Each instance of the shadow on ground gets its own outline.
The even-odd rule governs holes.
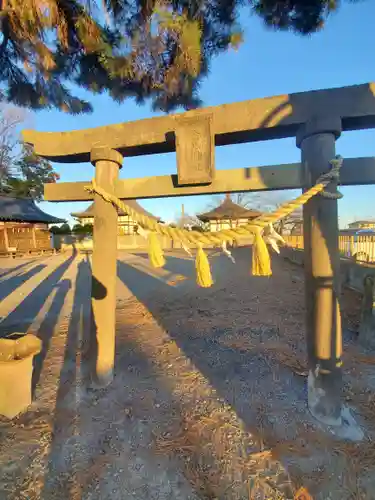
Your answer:
[[[232,407],[251,433],[260,436],[266,449],[271,450],[273,456],[287,466],[295,485],[308,487],[311,494],[319,500],[327,498],[328,492],[337,491],[336,498],[347,498],[337,479],[341,475],[354,491],[359,491],[365,483],[371,484],[371,473],[356,465],[356,473],[353,473],[353,457],[371,453],[371,440],[361,445],[341,443],[340,458],[333,452],[338,446],[310,415],[307,408],[306,372],[304,331],[303,280],[299,275],[302,270],[289,267],[278,257],[273,258],[273,276],[269,278],[250,277],[251,255],[249,249],[241,248],[233,252],[237,262],[234,266],[226,257],[211,253],[211,258],[215,285],[209,289],[192,288],[184,285],[172,287],[160,282],[157,295],[148,293],[153,287],[154,277],[133,268],[125,262],[118,262],[118,274],[120,278],[198,369],[217,392]],[[173,260],[174,271],[181,272],[187,261],[179,264],[175,256]],[[372,491],[369,485],[365,491]]]
[[[79,263],[71,320],[68,327],[66,346],[57,395],[53,424],[52,441],[48,458],[48,466],[40,499],[62,498],[79,499],[86,498],[144,500],[160,498],[199,500],[176,465],[171,465],[166,457],[155,455],[150,449],[157,437],[167,432],[172,432],[180,411],[170,392],[156,372],[151,362],[128,337],[129,329],[117,328],[115,376],[113,383],[107,388],[97,391],[90,390],[87,385],[87,373],[88,361],[85,355],[88,339],[82,339],[81,334],[92,330],[90,311],[90,296],[86,291],[90,289],[91,271],[89,261]],[[138,328],[134,322],[133,328]]]
[[[67,453],[69,454],[69,440],[74,442],[74,436],[80,433],[79,424],[79,406],[84,393],[83,385],[87,375],[87,368],[83,363],[88,346],[91,329],[90,301],[91,277],[91,268],[88,258],[78,263],[73,301],[73,305],[67,332],[62,364],[59,379],[54,412],[52,439],[48,459],[48,465],[41,499],[53,498],[61,493],[63,498],[74,498],[78,491],[79,486],[76,482],[74,474],[66,478],[67,485],[62,478],[70,465],[65,458]],[[56,476],[60,477],[56,484]]]
[[[210,448],[218,443],[217,429],[211,430],[214,400],[216,414],[223,415],[229,443],[237,438],[232,423],[218,400],[223,399],[242,420],[257,444],[273,449],[278,439],[293,440],[297,433],[295,422],[306,420],[304,379],[256,350],[227,344],[233,333],[259,345],[286,341],[284,334],[288,332],[288,316],[281,318],[279,327],[266,318],[263,326],[256,322],[264,295],[276,288],[274,280],[244,276],[244,269],[250,267],[251,255],[247,248],[234,251],[238,263],[235,267],[226,257],[217,256],[211,260],[216,284],[210,289],[192,288],[192,281],[170,286],[120,260],[118,264],[118,276],[168,335],[156,331],[153,321],[141,319],[148,313],[132,298],[117,313],[115,380],[111,386],[100,391],[89,391],[85,383],[86,377],[87,332],[93,329],[90,317],[90,298],[91,268],[88,260],[79,262],[72,313],[65,338],[52,338],[60,344],[62,364],[53,383],[58,382],[56,402],[45,396],[45,408],[32,410],[12,424],[4,450],[18,449],[22,443],[20,432],[30,451],[30,457],[22,449],[22,459],[10,461],[5,451],[4,459],[13,465],[10,473],[6,467],[0,482],[8,481],[15,493],[4,498],[54,499],[60,498],[81,499],[142,500],[158,498],[187,500],[221,498],[247,498],[249,478],[256,477],[258,472],[251,469],[231,480],[223,479],[227,469],[215,470]],[[194,379],[188,391],[184,390],[180,366],[187,367],[185,355],[213,390],[213,395],[197,394]],[[30,440],[35,422],[42,427],[41,420],[49,422],[51,441],[45,445],[45,455]],[[288,467],[298,487],[306,479],[287,453],[272,454]],[[194,271],[194,262],[174,256],[166,263],[179,275],[190,265],[191,275]],[[182,364],[177,366],[167,350],[164,364],[160,364],[160,353],[171,344],[172,338],[184,354],[175,354]],[[69,282],[62,281],[55,295],[61,297],[50,307],[56,309],[69,288]],[[305,469],[319,468],[322,463],[310,454],[306,459]],[[56,359],[48,360],[48,353],[56,353],[46,342],[45,360],[50,371]],[[38,385],[42,395],[47,389],[43,372]],[[198,421],[208,430],[204,436],[195,430]],[[314,487],[324,494],[327,490],[320,479]],[[266,310],[279,313],[279,304],[270,304]],[[43,433],[37,430],[33,438],[43,443]],[[42,485],[37,494],[35,474]],[[44,477],[41,471],[43,459],[47,465]],[[155,443],[164,443],[157,455]],[[282,272],[274,262],[275,276]],[[288,311],[295,316],[304,312]],[[190,377],[194,370],[184,373]],[[172,440],[174,448],[167,447]]]
[[[76,257],[76,253],[74,253],[65,260],[54,270],[27,296],[11,311],[0,325],[0,337],[4,337],[13,333],[26,333],[49,297],[55,288],[57,288],[57,292],[55,296],[55,303],[50,311],[55,314],[62,308],[67,291],[67,283],[61,285],[60,281],[65,272],[66,272]],[[44,335],[51,335],[54,326],[53,320],[48,322],[49,333]],[[39,264],[37,271],[31,274],[32,275],[42,270],[43,266]],[[32,276],[22,276],[22,282],[24,282]],[[58,316],[50,316],[48,319],[54,318],[57,320]],[[43,324],[47,324],[47,318]]]
[[[6,270],[1,272],[0,274],[0,278],[1,280],[6,276],[10,274],[12,274],[33,263],[37,260],[35,259],[29,259],[31,260],[27,260],[16,266],[13,266]]]
[[[257,352],[233,348],[225,345],[225,339],[238,331],[259,343],[280,340],[278,328],[267,327],[263,328],[253,326],[251,320],[252,315],[257,314],[256,302],[260,300],[257,289],[264,278],[255,278],[243,275],[243,269],[249,268],[250,275],[251,255],[247,247],[233,251],[239,265],[235,265],[226,257],[211,251],[211,264],[215,285],[209,289],[192,288],[183,284],[176,288],[160,282],[157,296],[148,291],[155,289],[154,278],[136,269],[124,262],[118,261],[118,276],[137,298],[148,309],[159,324],[177,344],[218,393],[234,410],[245,423],[249,432],[254,435],[265,434],[261,438],[267,446],[275,443],[267,442],[267,436],[282,436],[285,440],[295,436],[296,429],[291,425],[296,410],[295,403],[299,400],[298,411],[305,412],[306,393],[304,379],[279,366],[272,367],[268,359]],[[167,255],[166,268],[176,273],[193,275],[194,270],[194,262]],[[240,283],[249,279],[248,299],[240,301],[236,294],[236,280]],[[236,324],[236,316],[243,316],[244,312],[248,314],[249,321],[244,324]],[[228,275],[233,282],[228,284]],[[272,282],[267,280],[268,286],[272,286]],[[273,379],[277,371],[278,380]],[[275,398],[278,403],[276,408],[274,404]]]
[[[28,280],[44,269],[47,266],[44,264],[39,264],[24,272],[16,273],[15,275],[3,280],[1,280],[0,285],[0,300],[4,299],[11,294]]]
[[[75,252],[65,260],[40,283],[4,320],[1,324],[0,329],[0,337],[5,337],[14,333],[23,333],[30,332],[30,328],[51,293],[55,292],[50,307],[44,316],[36,334],[42,341],[42,350],[33,360],[34,368],[32,380],[32,391],[35,396],[35,390],[38,383],[43,366],[59,316],[72,284],[68,279],[60,280],[68,269],[76,257]],[[15,286],[20,286],[47,266],[41,264],[34,267],[27,272],[14,277],[7,280],[2,284],[9,295],[15,288]]]
[[[257,408],[255,402],[264,404],[264,389],[268,377],[273,375],[268,362],[259,355],[224,346],[221,341],[240,330],[251,336],[256,336],[257,342],[265,342],[279,336],[276,328],[268,328],[252,330],[251,316],[257,313],[256,301],[261,299],[251,291],[251,281],[254,285],[254,290],[258,289],[261,278],[239,275],[239,269],[243,270],[246,262],[249,267],[251,259],[247,249],[234,252],[239,266],[234,265],[224,256],[215,257],[211,262],[215,285],[209,289],[200,289],[195,286],[194,291],[183,284],[179,287],[174,287],[158,282],[159,289],[158,298],[148,292],[154,289],[156,279],[151,276],[143,273],[122,261],[118,261],[118,275],[139,301],[143,303],[162,327],[166,330],[184,352],[219,392],[236,410],[249,426],[254,425]],[[189,267],[190,274],[194,269],[194,263],[174,257],[168,256],[166,267],[176,273],[183,273]],[[228,273],[234,281],[247,279],[250,285],[248,299],[239,301],[234,287],[228,284]],[[288,373],[290,385],[293,380],[293,385],[298,392],[292,396],[305,401],[304,383],[303,379]],[[249,320],[244,324],[237,324],[231,321],[238,311],[247,313]],[[244,392],[248,392],[248,398]],[[240,398],[238,392],[242,394]]]
[[[113,382],[108,388],[91,392],[84,383],[83,354],[86,342],[80,342],[80,331],[86,331],[90,328],[89,317],[89,294],[84,292],[89,287],[90,269],[88,262],[79,265],[71,320],[68,329],[63,365],[61,371],[53,424],[52,440],[48,457],[48,468],[44,480],[44,485],[39,498],[45,499],[62,498],[80,499],[85,498],[119,500],[125,498],[130,500],[169,499],[193,500],[215,498],[233,485],[215,468],[216,464],[210,452],[211,439],[207,437],[202,441],[202,437],[186,419],[189,409],[183,407],[180,395],[176,394],[175,380],[167,377],[163,368],[158,365],[151,351],[146,351],[139,334],[150,327],[149,338],[158,336],[153,325],[142,325],[142,321],[137,313],[133,318],[124,311],[126,322],[120,316],[117,327],[115,377]],[[180,456],[163,447],[158,451],[157,443],[185,440],[185,434],[189,434],[189,446],[182,449],[186,460],[185,467],[181,467]],[[210,415],[214,404],[217,412],[217,399],[207,397],[199,403],[199,413],[189,417],[198,420]],[[242,478],[235,487],[241,498],[247,495],[247,478]],[[139,282],[139,273],[127,275],[126,285],[136,287]],[[120,277],[125,270],[119,262]],[[141,280],[141,286],[147,288],[148,283]],[[231,494],[227,498],[238,498]]]
[[[192,258],[186,253],[182,253],[181,257],[176,256],[169,254],[171,253],[165,255],[166,263],[163,269],[167,270],[174,274],[180,274],[187,277],[195,280],[195,270],[194,257]],[[148,260],[148,254],[143,252],[138,252],[134,254],[144,259]]]
[[[60,386],[56,410],[53,437],[49,459],[49,464],[41,499],[68,498],[76,500],[86,498],[120,500],[146,500],[159,498],[189,500],[198,500],[183,475],[164,456],[155,456],[152,450],[153,442],[160,434],[173,431],[172,420],[177,418],[179,411],[168,390],[159,380],[150,360],[139,351],[136,344],[124,339],[118,339],[117,347],[115,379],[108,388],[97,391],[86,390],[74,379],[79,371],[79,364],[73,369],[74,350],[66,354],[62,371],[64,382]]]

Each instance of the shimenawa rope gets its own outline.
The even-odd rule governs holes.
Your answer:
[[[204,245],[213,245],[221,248],[225,243],[235,241],[238,237],[252,235],[253,237],[252,274],[256,276],[268,276],[272,275],[269,252],[263,236],[265,228],[269,229],[272,235],[273,230],[272,225],[293,212],[299,207],[307,203],[310,199],[319,194],[327,198],[334,199],[343,197],[339,192],[333,193],[324,191],[325,187],[332,182],[339,180],[339,173],[343,160],[339,155],[329,162],[332,166],[330,171],[321,175],[315,185],[294,200],[287,202],[271,213],[262,214],[246,225],[214,232],[201,232],[170,227],[159,223],[146,215],[139,213],[115,196],[97,185],[94,178],[90,186],[84,186],[87,191],[98,194],[105,200],[126,213],[143,228],[148,229],[149,255],[151,264],[155,267],[163,267],[165,263],[162,249],[157,234],[171,238],[174,242],[180,242],[185,249],[193,246],[197,247],[196,260],[197,282],[200,287],[210,287],[213,283],[208,258],[203,249]],[[272,247],[277,248],[277,244],[274,240]]]

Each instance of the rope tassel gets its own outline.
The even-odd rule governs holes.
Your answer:
[[[270,258],[269,251],[260,231],[261,230],[257,230],[254,235],[254,239],[252,261],[252,274],[255,276],[271,276],[272,274]]]
[[[151,231],[148,235],[148,247],[149,259],[152,266],[156,268],[162,268],[165,264],[165,260],[162,248],[161,247],[159,239],[156,233]]]
[[[197,251],[195,264],[196,266],[197,284],[201,287],[207,288],[212,286],[213,282],[211,273],[210,266],[207,255],[204,251],[201,245],[199,245]]]

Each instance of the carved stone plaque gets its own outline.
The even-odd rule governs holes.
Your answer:
[[[177,118],[175,131],[176,139],[176,146],[178,177],[178,183],[181,185],[191,185],[208,184],[212,182],[215,168],[214,163],[214,137],[211,126],[212,118],[210,115],[197,115],[192,117]]]

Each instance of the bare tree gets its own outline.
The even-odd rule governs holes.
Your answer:
[[[293,230],[303,224],[303,214],[301,206],[289,215],[285,217],[276,224],[275,223],[275,228],[279,234],[284,235],[288,233],[290,234]]]
[[[19,144],[19,125],[24,122],[26,118],[26,112],[14,106],[8,106],[0,105],[0,186],[2,186],[5,178],[13,173],[13,165],[19,152],[17,147]]]
[[[191,216],[191,215],[185,213],[179,217],[177,217],[176,222],[177,227],[194,230],[201,231],[203,232],[208,230],[208,225],[202,221],[195,215]]]
[[[261,192],[244,192],[234,193],[230,195],[231,200],[238,205],[248,209],[252,209],[264,212],[265,211],[272,211],[286,201],[287,199],[284,194],[277,192],[263,191]],[[209,205],[209,209],[215,208],[223,202],[225,198],[225,195],[214,195]]]

